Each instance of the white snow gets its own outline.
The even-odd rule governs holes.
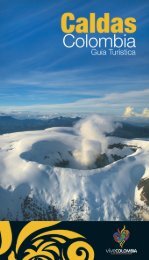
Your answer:
[[[114,137],[107,137],[108,144],[122,144],[137,147],[136,151],[132,152],[130,147],[125,147],[122,149],[114,148],[107,151],[110,157],[112,153],[119,155],[126,158],[115,161],[104,167],[88,170],[85,164],[84,171],[79,162],[73,157],[73,152],[80,147],[83,137],[79,134],[75,128],[53,128],[40,131],[35,131],[6,134],[0,136],[0,192],[0,219],[26,220],[22,208],[27,197],[36,201],[37,205],[44,210],[48,209],[49,205],[54,206],[62,220],[75,220],[79,219],[88,220],[129,220],[133,208],[134,202],[141,203],[140,192],[137,188],[137,184],[142,177],[149,178],[149,141],[136,139],[132,140],[128,140]],[[54,166],[60,163],[65,164],[67,168]],[[33,211],[31,209],[24,209],[25,210]]]

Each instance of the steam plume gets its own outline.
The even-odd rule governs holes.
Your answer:
[[[75,127],[81,138],[81,140],[80,147],[76,150],[74,151],[74,155],[77,161],[81,164],[85,166],[89,166],[95,163],[96,159],[102,154],[106,153],[108,146],[108,138],[106,137],[106,133],[114,132],[113,131],[117,125],[111,120],[104,117],[102,117],[98,115],[94,115],[82,120],[81,120],[77,123]]]

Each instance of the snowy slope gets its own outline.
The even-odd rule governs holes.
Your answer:
[[[142,197],[143,186],[139,189],[137,186],[141,178],[149,178],[149,144],[148,140],[138,140],[140,139],[129,140],[113,137],[107,137],[106,141],[108,145],[103,154],[101,146],[100,153],[91,164],[83,164],[76,155],[76,151],[82,142],[82,136],[77,128],[58,127],[60,128],[52,128],[40,131],[36,131],[7,134],[0,136],[0,205],[4,205],[0,207],[0,219],[20,220],[39,219],[85,220],[129,220],[133,212],[135,202],[139,205],[148,207]],[[92,147],[97,147],[95,140],[91,140],[89,145],[96,145]],[[105,165],[102,168],[103,160]]]

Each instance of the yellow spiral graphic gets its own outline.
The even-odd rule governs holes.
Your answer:
[[[87,242],[83,241],[77,241],[73,243],[69,246],[67,253],[69,259],[72,260],[94,260],[94,251],[93,249]]]
[[[1,246],[0,244],[0,256],[4,254],[9,250],[8,260],[41,260],[94,260],[94,251],[91,245],[87,241],[85,237],[78,233],[73,231],[61,229],[56,229],[59,222],[53,221],[32,221],[25,225],[20,232],[17,238],[16,244],[15,248],[12,248],[12,232],[11,227],[9,222],[5,221],[6,222],[0,222]]]
[[[11,245],[12,241],[12,236],[11,227],[9,221],[0,221],[0,235],[1,239],[0,248],[0,255],[2,255],[7,252]]]

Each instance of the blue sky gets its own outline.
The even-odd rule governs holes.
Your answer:
[[[138,112],[148,106],[149,93],[148,82],[149,52],[148,48],[149,38],[148,30],[149,24],[148,12],[149,4],[148,0],[127,0],[123,1],[115,0],[84,1],[72,0],[67,1],[43,0],[0,0],[0,88],[0,111],[10,109],[27,110],[37,110],[63,112],[88,111],[106,113],[121,114],[126,106],[133,106]],[[137,45],[137,56],[116,56],[100,56],[92,57],[87,49],[68,49],[63,46],[62,40],[64,35],[61,30],[60,23],[61,15],[65,12],[72,12],[77,16],[87,16],[91,12],[96,12],[97,16],[102,16],[104,12],[110,12],[112,17],[117,16],[123,17],[132,16],[137,19],[137,33],[135,34]]]

